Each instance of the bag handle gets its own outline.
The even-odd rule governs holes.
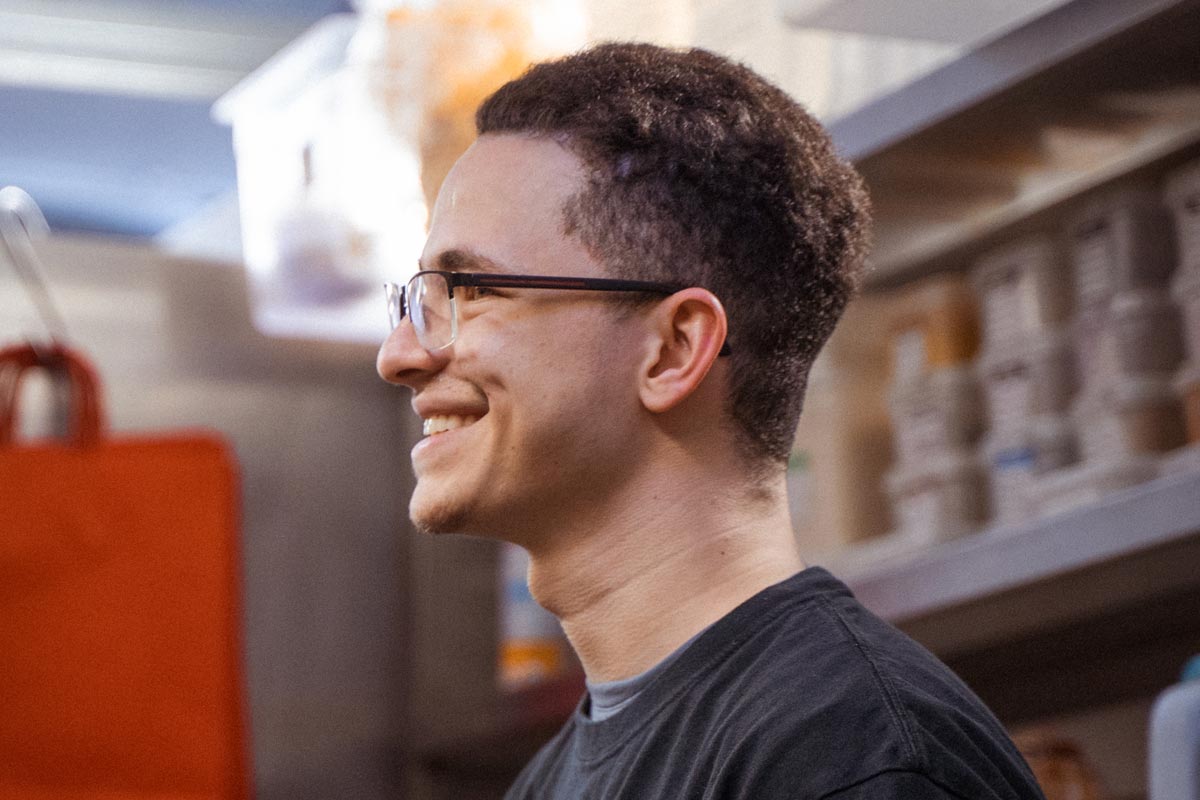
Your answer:
[[[43,349],[26,344],[0,349],[0,447],[10,445],[14,440],[17,423],[21,380],[31,369],[38,368],[62,371],[71,386],[71,437],[76,445],[82,447],[95,446],[103,435],[104,422],[99,392],[99,381],[95,369],[82,355],[58,343]]]

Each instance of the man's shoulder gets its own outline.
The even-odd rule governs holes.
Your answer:
[[[893,725],[911,703],[919,703],[928,696],[949,693],[954,700],[972,696],[951,671],[919,644],[863,607],[843,584],[822,571],[817,571],[819,579],[782,588],[740,634],[728,638],[726,653],[718,653],[699,691],[714,693],[759,721],[808,725],[825,716],[840,722],[847,711],[879,718],[881,724]],[[903,733],[904,725],[897,725],[895,733]]]
[[[873,774],[892,769],[919,769],[921,765],[907,723],[907,702],[894,690],[892,671],[905,656],[892,654],[892,661],[880,667],[877,653],[890,649],[890,642],[858,632],[842,615],[857,605],[853,599],[833,592],[779,598],[773,613],[764,614],[763,623],[696,688],[703,697],[692,698],[713,708],[712,730],[719,731],[727,759],[747,775],[774,776],[787,783],[804,777],[801,786],[830,788],[850,785]]]
[[[940,785],[971,791],[982,797],[1037,797],[1029,772],[1001,724],[953,672],[924,648],[862,606],[849,591],[832,584],[830,590],[780,597],[775,613],[764,617],[764,625],[748,641],[746,651],[721,665],[734,689],[715,701],[724,711],[718,722],[739,745],[736,760],[750,764],[753,772],[789,783],[803,770],[807,786],[848,787],[877,775],[921,775]],[[979,794],[973,785],[981,774],[997,788],[994,794]]]
[[[631,706],[600,727],[574,719],[524,776],[525,797],[579,797],[580,782],[599,787],[594,797],[824,798],[855,787],[911,786],[914,781],[946,788],[946,796],[1012,800],[1039,797],[1030,775],[998,722],[952,672],[916,643],[863,608],[843,585],[827,573],[811,572],[773,588],[711,628]],[[600,728],[621,730],[587,759],[579,759]],[[635,785],[636,794],[623,794],[614,787]],[[548,786],[566,786],[566,793],[545,792]]]

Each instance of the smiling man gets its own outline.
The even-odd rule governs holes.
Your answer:
[[[427,434],[413,450],[412,521],[428,532],[471,532],[517,543],[531,553],[530,590],[560,620],[587,673],[588,689],[574,716],[519,777],[511,798],[746,798],[1040,798],[1040,793],[1020,756],[988,709],[935,658],[859,605],[845,586],[823,569],[805,566],[789,522],[784,475],[810,366],[855,289],[864,251],[868,204],[859,179],[835,154],[826,134],[800,106],[753,72],[710,53],[614,43],[536,67],[489,98],[476,115],[480,137],[449,174],[437,201],[418,274],[403,286],[388,286],[393,332],[380,351],[377,369],[386,380],[409,387]]]

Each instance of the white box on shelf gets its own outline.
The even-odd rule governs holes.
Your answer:
[[[1184,351],[1194,361],[1200,364],[1200,267],[1193,271],[1180,269],[1173,282],[1172,294],[1180,312],[1183,346]]]
[[[1170,219],[1157,194],[1143,187],[1129,188],[1097,198],[1086,205],[1068,226],[1069,251],[1075,286],[1075,307],[1077,313],[1108,305],[1115,293],[1129,289],[1165,287],[1174,268],[1175,252]]]
[[[986,489],[984,471],[972,452],[959,450],[941,453],[920,464],[897,465],[885,478],[887,492],[892,502],[897,529],[893,535],[917,542],[931,543],[961,536],[977,530],[986,520]]]
[[[1159,475],[1159,468],[1155,459],[1148,456],[1130,456],[1116,458],[1099,463],[1084,463],[1078,466],[1056,471],[1043,476],[1031,487],[1030,498],[1033,512],[1038,516],[1044,517],[1098,503],[1117,491],[1152,480]]]
[[[1057,250],[1050,238],[1038,237],[1015,243],[988,253],[976,263],[971,272],[971,281],[980,301],[982,324],[982,347],[985,351],[1003,348],[1006,344],[1024,340],[1045,330],[1059,327],[1069,316],[1072,294],[1070,271],[1061,264]]]
[[[384,280],[403,281],[416,267],[427,219],[415,139],[415,106],[411,121],[382,94],[379,72],[392,69],[355,50],[361,22],[355,14],[338,14],[324,18],[216,102],[212,114],[233,127],[244,260],[250,281],[255,325],[271,336],[379,342],[389,333],[382,289]]]
[[[1178,255],[1178,270],[1196,275],[1195,280],[1200,281],[1200,161],[1193,161],[1168,176],[1164,188],[1164,201],[1173,213]]]
[[[947,451],[973,445],[983,430],[984,410],[976,376],[969,364],[935,369],[893,386],[888,403],[894,431],[896,460],[902,464],[918,464]]]

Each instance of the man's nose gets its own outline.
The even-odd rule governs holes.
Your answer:
[[[445,361],[444,353],[436,355],[425,349],[418,341],[410,318],[405,317],[383,342],[377,356],[377,372],[386,382],[415,388],[424,380],[439,370]]]

